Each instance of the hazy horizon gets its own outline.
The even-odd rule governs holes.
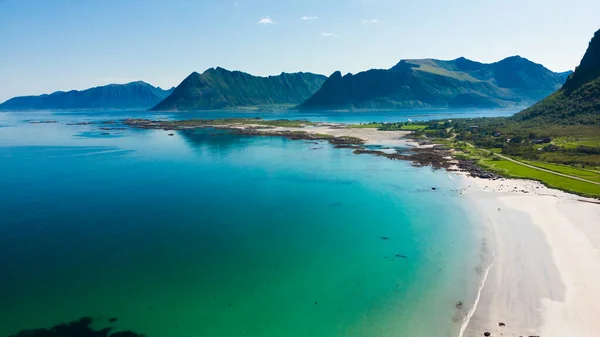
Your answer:
[[[0,103],[12,97],[82,89],[114,83],[141,81],[166,89],[177,85],[190,73],[218,66],[262,76],[301,71],[329,75],[335,71],[354,73],[373,68],[390,68],[402,59],[431,58],[449,60],[461,57],[484,63],[492,63],[510,56],[519,55],[556,72],[572,70],[577,66],[598,26],[595,13],[600,12],[600,3],[588,0],[578,0],[569,3],[535,0],[526,4],[516,0],[482,3],[472,0],[441,3],[431,0],[417,4],[386,0],[291,1],[283,3],[272,0],[204,1],[200,3],[153,1],[92,1],[80,2],[61,0],[53,2],[0,0],[0,45],[5,47],[0,59]],[[428,11],[433,5],[436,11]]]

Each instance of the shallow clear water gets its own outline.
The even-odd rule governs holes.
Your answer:
[[[118,317],[115,327],[145,333],[149,337],[238,336],[449,336],[457,333],[456,302],[470,303],[475,292],[478,235],[467,207],[459,196],[458,187],[446,172],[412,167],[409,163],[366,155],[355,155],[349,150],[273,137],[241,137],[210,129],[180,132],[171,137],[165,131],[113,130],[107,135],[95,125],[65,125],[70,121],[119,118],[130,113],[122,112],[46,114],[0,114],[0,271],[0,337],[28,328],[45,327],[84,316],[94,316],[97,326],[107,326],[109,317]],[[30,119],[57,119],[58,124],[29,124]]]

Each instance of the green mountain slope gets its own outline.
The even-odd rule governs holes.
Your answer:
[[[577,124],[585,124],[600,125],[600,29],[594,35],[584,56],[580,64],[576,69],[574,73],[570,75],[562,88],[547,98],[527,109],[513,116],[513,119],[520,121],[528,121],[536,123]]]
[[[277,76],[259,77],[237,71],[231,71],[221,68],[212,68],[207,70],[202,74],[195,72],[190,75],[166,98],[152,109],[156,111],[189,110],[208,110],[241,107],[249,107],[287,105],[297,105],[309,97],[318,90],[326,79],[325,76],[308,73],[283,73]]]
[[[53,109],[95,109],[142,108],[146,109],[153,106],[169,95],[173,89],[167,90],[162,89],[141,81],[124,84],[113,84],[91,88],[86,90],[79,91],[75,90],[66,92],[55,92],[51,94],[46,94],[38,96],[24,96],[12,98],[0,105],[0,110],[30,110]]]
[[[560,87],[570,73],[555,73],[540,65],[518,56],[513,56],[492,64],[484,64],[463,58],[447,61],[431,59],[403,60],[389,70],[371,70],[355,74],[348,74],[344,76],[337,72],[330,76],[321,89],[299,106],[300,109],[341,109],[364,108],[384,109],[391,108],[482,107],[488,108],[522,106],[529,105],[545,97]]]

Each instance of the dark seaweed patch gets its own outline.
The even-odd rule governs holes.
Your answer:
[[[113,328],[106,328],[99,330],[95,330],[90,327],[93,320],[89,317],[84,317],[76,321],[68,323],[63,323],[50,328],[26,330],[21,331],[15,335],[11,335],[10,337],[144,337],[144,335],[132,332],[133,331],[123,331],[110,334],[112,329]]]

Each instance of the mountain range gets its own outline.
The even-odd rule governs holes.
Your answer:
[[[286,108],[334,110],[341,109],[399,109],[422,108],[485,108],[526,107],[546,97],[561,87],[571,72],[557,73],[517,55],[491,64],[480,63],[463,58],[447,61],[433,59],[403,60],[390,69],[374,69],[344,76],[338,71],[328,77],[311,73],[283,73],[276,76],[260,77],[237,71],[231,71],[218,67],[209,69],[202,73],[193,72],[176,87],[169,90],[164,90],[141,81],[124,84],[113,84],[80,91],[56,92],[48,95],[16,97],[0,104],[0,110],[79,109],[118,108],[136,108],[166,111],[207,110],[245,108]]]
[[[66,92],[61,91],[37,96],[25,96],[15,97],[8,100],[0,105],[0,110],[33,110],[56,109],[107,109],[126,108],[147,109],[153,106],[168,96],[173,89],[165,90],[140,81],[123,84],[111,84],[92,88],[80,91],[74,90]]]
[[[293,106],[303,102],[319,89],[326,80],[326,76],[309,73],[283,73],[277,76],[260,77],[237,71],[231,71],[219,67],[207,69],[204,73],[192,72],[181,84],[176,87],[170,95],[151,110],[158,111],[207,110],[246,107]]]
[[[519,56],[513,56],[494,63],[488,64],[472,61],[463,57],[449,61],[432,59],[402,60],[391,69],[375,69],[343,76],[339,71],[332,74],[318,91],[311,97],[300,105],[298,109],[384,109],[427,108],[498,108],[530,105],[559,89],[571,72],[555,73],[542,66]]]
[[[562,88],[548,97],[529,108],[513,116],[512,118],[519,121],[528,122],[538,124],[542,123],[575,124],[587,124],[600,125],[600,29],[595,33],[589,44],[588,48],[582,59],[580,64],[568,78]]]

